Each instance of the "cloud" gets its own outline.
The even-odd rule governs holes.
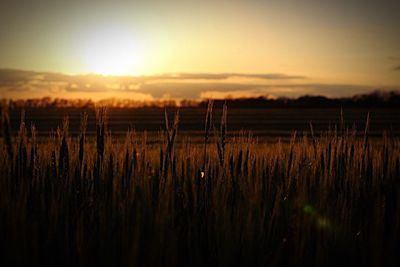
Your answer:
[[[272,95],[276,97],[286,96],[291,97],[296,97],[308,94],[321,94],[329,97],[348,96],[355,94],[368,92],[377,89],[369,86],[344,84],[334,84],[306,83],[302,84],[298,83],[271,84],[253,83],[218,83],[214,82],[196,83],[160,83],[143,84],[139,90],[152,94],[156,99],[167,93],[176,98],[203,98],[205,91],[208,94],[215,93],[216,95],[229,94],[233,96],[239,95],[244,98],[243,92],[249,92],[248,97],[267,95]]]
[[[296,97],[304,95],[323,95],[329,97],[351,96],[355,94],[366,93],[378,89],[385,90],[400,89],[398,88],[375,88],[363,85],[341,84],[329,83],[331,84],[312,83],[309,78],[294,75],[282,74],[251,74],[229,73],[184,73],[134,77],[126,76],[80,75],[68,75],[55,73],[0,69],[0,97],[7,98],[27,98],[44,96],[72,98],[87,97],[94,99],[98,99],[102,97],[113,97],[133,99],[139,98],[146,99],[162,99],[167,96],[178,99],[200,99],[212,96],[253,97],[263,96],[284,97]]]
[[[221,91],[229,91],[250,90],[260,86],[261,85],[255,84],[249,84],[227,83],[217,83],[212,81],[210,82],[199,83],[181,82],[171,82],[149,83],[142,84],[140,88],[141,91],[150,93],[157,98],[161,97],[166,94],[168,94],[175,98],[185,98],[192,99],[199,98],[201,92],[206,91],[216,90]]]
[[[301,79],[307,78],[305,76],[293,75],[289,75],[277,73],[257,74],[230,73],[180,73],[176,74],[168,74],[159,76],[159,78],[176,79],[181,79],[185,80],[190,79],[215,80],[222,80],[232,78],[248,78],[255,79],[278,80]]]
[[[0,70],[0,84],[4,85],[9,84],[24,82],[34,80],[36,75],[36,73],[27,71],[16,71],[7,69],[4,69]]]
[[[251,97],[252,98],[262,97],[267,98],[274,98],[274,96],[273,95],[265,94],[267,93],[262,91],[264,90],[251,89],[253,90],[247,90],[227,91],[202,91],[200,94],[200,99],[217,99],[238,98],[247,98]]]
[[[208,84],[212,84],[225,81],[229,84],[233,86],[232,81],[237,82],[238,78],[247,81],[283,81],[305,79],[304,76],[291,75],[275,73],[265,74],[218,73],[183,73],[142,76],[108,76],[91,74],[83,75],[69,75],[57,73],[6,69],[0,69],[0,86],[4,87],[15,88],[12,90],[20,90],[19,87],[26,87],[30,85],[40,90],[45,90],[51,83],[64,84],[66,92],[95,92],[110,91],[113,87],[115,91],[128,92],[137,90],[141,88],[145,88],[151,90],[155,86],[149,86],[149,84],[163,84],[168,87],[167,82],[175,82],[177,87],[181,87],[177,83],[187,84],[193,82]],[[192,87],[196,87],[194,84]]]

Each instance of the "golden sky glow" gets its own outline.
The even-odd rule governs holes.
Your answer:
[[[397,69],[400,65],[400,18],[397,13],[400,6],[397,1],[275,1],[122,1],[57,1],[43,0],[25,1],[17,0],[2,3],[0,7],[0,68],[40,71],[71,74],[136,75],[156,75],[166,73],[276,73],[305,76],[308,83],[353,85],[379,88],[384,87],[398,88],[400,84],[400,73]]]

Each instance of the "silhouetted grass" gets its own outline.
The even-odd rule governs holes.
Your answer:
[[[3,138],[0,144],[0,262],[2,266],[344,266],[397,266],[400,262],[400,143],[397,137],[384,133],[380,139],[369,140],[368,135],[370,120],[368,115],[362,137],[346,126],[342,115],[340,130],[330,130],[317,135],[310,121],[310,137],[294,133],[289,143],[261,144],[247,132],[233,138],[227,136],[227,108],[224,104],[219,130],[212,123],[213,106],[211,101],[206,112],[204,144],[194,144],[188,139],[178,139],[180,117],[177,111],[172,126],[165,111],[165,131],[161,133],[157,144],[149,144],[146,133],[139,134],[129,129],[124,142],[115,142],[107,126],[106,108],[97,109],[96,135],[94,139],[86,138],[87,115],[82,115],[80,133],[76,138],[68,136],[68,118],[58,131],[42,142],[36,141],[36,128],[32,126],[30,137],[22,115],[18,136],[12,136],[7,112],[3,111],[2,120]]]

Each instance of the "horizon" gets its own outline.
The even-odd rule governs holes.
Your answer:
[[[364,94],[369,94],[377,91],[382,92],[400,91],[400,86],[382,86],[378,87],[355,84],[321,83],[313,82],[310,78],[298,75],[292,75],[277,73],[168,73],[152,75],[125,76],[97,74],[93,73],[73,75],[54,72],[45,72],[10,69],[0,69],[0,98],[17,100],[46,98],[73,99],[89,99],[96,101],[111,99],[129,99],[135,101],[167,101],[172,100],[177,101],[188,100],[201,101],[207,99],[223,99],[260,98],[274,99],[283,98],[297,98],[303,96],[323,96],[329,98],[346,98]]]

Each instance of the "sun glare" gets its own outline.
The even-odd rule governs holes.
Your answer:
[[[92,32],[86,36],[84,44],[82,58],[85,69],[89,72],[106,75],[133,75],[138,74],[138,67],[142,53],[138,41],[134,39],[133,35],[128,32],[125,32],[118,29],[100,29],[102,30]]]

